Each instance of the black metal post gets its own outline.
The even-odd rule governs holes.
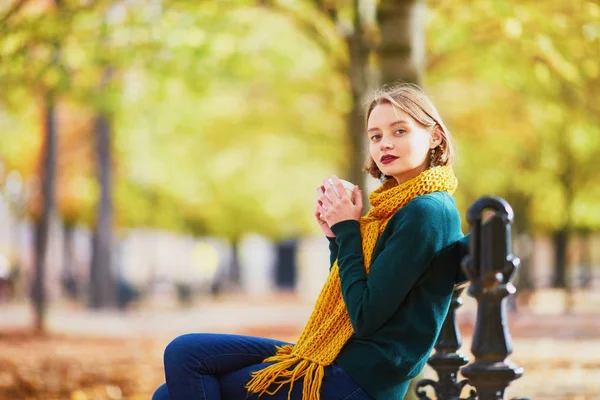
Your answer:
[[[472,352],[475,357],[475,361],[461,370],[462,373],[477,390],[479,400],[504,400],[504,392],[512,381],[522,376],[524,369],[506,360],[512,352],[511,339],[507,323],[505,309],[505,298],[516,291],[511,281],[519,265],[519,259],[511,253],[510,236],[510,226],[514,217],[513,210],[504,199],[497,197],[482,197],[468,209],[467,218],[471,226],[471,235],[468,256],[463,259],[462,266],[463,270],[471,282],[468,293],[477,300],[478,305],[476,325],[473,337]],[[493,215],[482,226],[483,214],[487,210],[494,211]]]
[[[466,380],[458,381],[458,373],[461,367],[465,365],[470,360],[458,352],[462,344],[462,340],[456,318],[456,311],[462,304],[460,297],[467,285],[456,286],[453,294],[449,311],[444,322],[439,336],[435,346],[435,353],[429,358],[428,363],[436,372],[438,376],[438,381],[434,381],[429,379],[420,380],[417,384],[415,390],[419,399],[430,399],[423,390],[426,386],[430,386],[434,389],[437,400],[451,400],[460,398],[460,394],[463,388],[469,382]],[[475,399],[476,394],[472,390],[471,395],[468,399]]]

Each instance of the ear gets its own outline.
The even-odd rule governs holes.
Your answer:
[[[436,125],[433,130],[432,133],[431,137],[430,148],[435,148],[441,144],[443,140],[442,129],[439,125]]]

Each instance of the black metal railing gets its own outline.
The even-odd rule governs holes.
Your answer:
[[[455,287],[452,298],[448,314],[444,322],[439,336],[435,346],[435,353],[429,358],[428,363],[436,372],[438,376],[438,381],[427,379],[419,381],[415,387],[417,395],[422,400],[429,399],[424,388],[430,385],[434,390],[438,400],[459,399],[463,388],[469,382],[465,379],[458,382],[458,374],[460,369],[470,360],[459,352],[462,342],[461,336],[456,317],[456,311],[462,304],[460,297],[467,284]],[[467,399],[471,400],[476,399],[474,390]]]
[[[438,374],[438,381],[428,379],[419,381],[416,386],[417,396],[421,399],[429,399],[424,388],[431,385],[438,400],[504,400],[506,388],[523,374],[523,369],[506,359],[512,352],[512,344],[505,311],[505,301],[508,296],[515,293],[515,288],[511,281],[519,265],[519,260],[511,251],[510,227],[514,217],[513,210],[504,199],[497,197],[483,197],[476,201],[468,210],[467,217],[470,227],[469,254],[462,259],[462,269],[468,279],[468,283],[455,288],[450,309],[435,346],[435,353],[429,358],[428,363]],[[477,300],[477,314],[471,350],[475,361],[467,365],[469,359],[460,353],[461,339],[456,318],[456,310],[461,304],[460,296],[468,284],[468,295]],[[467,384],[475,388],[467,397],[461,398],[461,393]],[[459,371],[467,379],[459,380]]]

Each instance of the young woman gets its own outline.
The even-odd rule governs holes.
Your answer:
[[[375,96],[366,113],[366,139],[370,145],[366,171],[385,182],[370,195],[371,210],[362,218],[363,205],[360,188],[354,187],[354,204],[336,177],[332,178],[339,197],[326,179],[318,190],[315,216],[323,232],[330,240],[331,269],[311,316],[295,346],[271,339],[232,335],[191,334],[178,337],[167,346],[164,358],[166,383],[155,392],[153,400],[213,400],[280,399],[328,400],[401,399],[405,396],[409,383],[424,367],[446,316],[458,270],[457,241],[462,238],[459,215],[452,196],[458,182],[451,169],[453,154],[450,135],[433,105],[417,86],[404,84],[383,90]]]

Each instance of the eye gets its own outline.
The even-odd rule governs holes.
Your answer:
[[[377,134],[375,134],[371,136],[370,139],[372,141],[376,141],[380,139],[381,135]]]
[[[402,129],[398,129],[394,132],[397,134],[401,135],[407,132],[405,131],[407,130],[405,130],[401,128]]]

